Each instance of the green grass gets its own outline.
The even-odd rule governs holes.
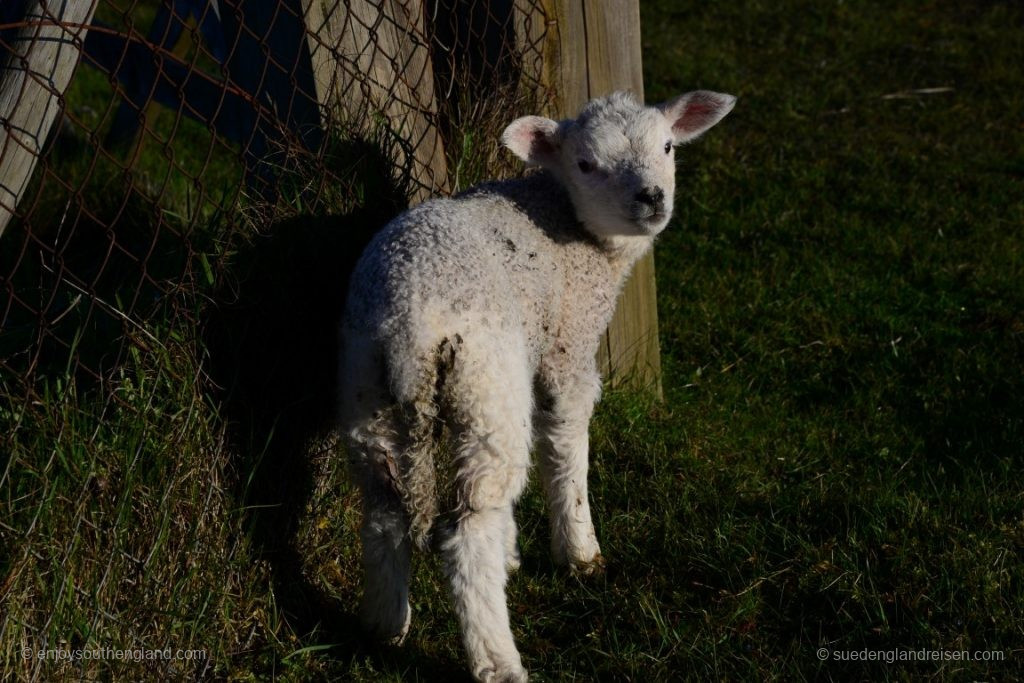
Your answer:
[[[1024,437],[1024,95],[1022,9],[1013,3],[689,2],[643,1],[645,88],[652,102],[698,86],[738,94],[738,108],[716,129],[681,153],[676,217],[656,249],[665,401],[609,391],[592,425],[592,503],[608,570],[593,579],[578,579],[551,566],[542,498],[533,484],[517,509],[525,565],[509,582],[509,605],[524,662],[538,680],[909,680],[1006,680],[1024,676],[1024,519],[1020,478]],[[228,290],[238,298],[177,302],[235,334],[211,338],[187,326],[153,325],[149,351],[130,354],[109,397],[53,373],[34,402],[8,398],[0,413],[7,437],[0,462],[0,676],[79,679],[207,677],[237,680],[446,680],[464,675],[458,633],[435,557],[415,560],[413,631],[402,649],[378,649],[361,641],[353,615],[359,592],[358,500],[321,425],[330,412],[329,383],[316,373],[330,365],[333,297],[314,298],[337,277],[338,227],[366,227],[395,207],[386,203],[375,211],[293,221],[235,246]],[[206,649],[209,664],[25,663],[20,650],[65,645]],[[819,662],[820,647],[832,650],[998,650],[1005,662]],[[486,163],[475,129],[463,139],[468,177]],[[267,311],[288,312],[282,321],[265,320]],[[366,197],[387,192],[368,181]]]

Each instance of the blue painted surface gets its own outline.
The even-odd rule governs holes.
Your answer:
[[[22,21],[24,19],[28,9],[29,0],[0,0],[0,24],[10,24]],[[4,58],[9,50],[8,47],[17,34],[19,29],[14,29],[0,30],[0,58]]]
[[[129,142],[137,136],[147,102],[154,101],[211,126],[220,136],[240,145],[250,187],[267,198],[274,194],[274,177],[266,158],[273,152],[267,140],[280,138],[283,130],[287,130],[308,149],[317,150],[323,141],[315,85],[299,0],[165,0],[149,29],[146,40],[158,49],[124,35],[93,31],[88,34],[85,45],[86,62],[116,77],[123,100],[115,116],[107,144],[114,147]],[[195,19],[206,51],[222,65],[221,73],[198,75],[191,72],[192,68],[169,55],[182,36],[189,18]]]

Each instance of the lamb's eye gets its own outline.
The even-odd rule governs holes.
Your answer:
[[[581,172],[585,174],[590,173],[593,169],[593,165],[585,160],[581,160],[578,162],[578,166]]]
[[[672,144],[670,141],[665,143],[665,145],[664,150],[666,154],[670,153],[672,148]]]

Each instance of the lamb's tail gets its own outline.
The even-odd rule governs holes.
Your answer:
[[[444,477],[447,473],[438,471],[438,465],[445,469],[445,463],[438,463],[437,458],[445,448],[442,438],[443,423],[440,417],[445,402],[446,382],[454,365],[457,347],[463,342],[460,336],[455,334],[455,340],[444,339],[422,363],[412,400],[404,402],[402,410],[408,439],[402,450],[400,466],[401,490],[404,506],[409,518],[411,538],[416,546],[423,551],[430,547],[432,526],[439,513],[438,475]]]

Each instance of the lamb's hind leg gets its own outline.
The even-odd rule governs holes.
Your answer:
[[[587,488],[589,445],[588,428],[594,405],[600,393],[600,380],[595,371],[560,383],[556,396],[551,396],[550,405],[538,417],[538,464],[549,507],[552,555],[557,564],[565,564],[582,573],[591,573],[603,563],[591,516]]]
[[[518,570],[521,565],[521,554],[519,548],[517,537],[517,529],[513,519],[511,523],[506,526],[505,541],[505,566],[508,573],[512,573]]]
[[[363,548],[364,591],[360,607],[360,616],[366,630],[376,637],[398,645],[403,641],[408,631],[411,617],[409,602],[409,591],[411,544],[408,519],[403,509],[399,495],[390,487],[389,482],[379,481],[363,487],[364,505],[364,517],[360,532]],[[389,464],[378,461],[373,466],[382,470],[391,468]],[[381,458],[388,457],[382,453]]]
[[[390,396],[382,384],[383,372],[368,344],[350,334],[346,339],[346,356],[341,369],[341,403],[342,421],[346,426],[351,467],[363,496],[363,519],[360,532],[363,549],[364,587],[360,613],[364,628],[373,636],[394,643],[403,641],[410,625],[409,589],[411,547],[408,518],[404,510],[397,485],[397,466],[402,427],[391,404]]]
[[[457,472],[458,520],[442,544],[442,552],[471,670],[477,681],[525,682],[527,676],[512,636],[506,602],[508,549],[515,539],[513,504],[526,483],[529,454],[532,401],[524,345],[516,340],[487,339],[476,349],[471,338],[466,340],[456,357],[451,387],[458,425],[456,462]]]

